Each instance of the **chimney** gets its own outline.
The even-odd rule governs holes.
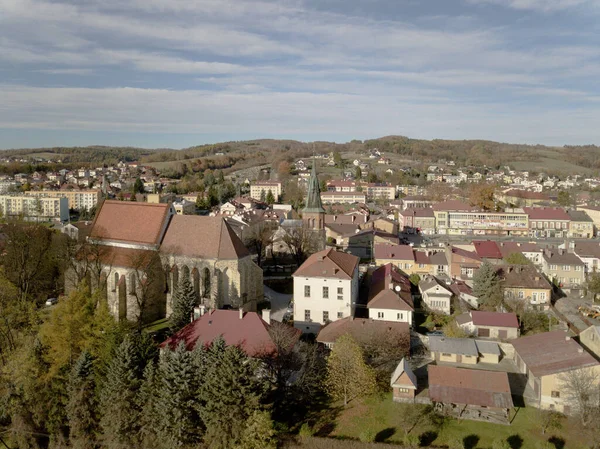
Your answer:
[[[356,219],[356,216],[354,215],[352,215],[352,223],[354,223]]]
[[[582,347],[579,347],[578,349],[578,353],[583,354],[584,350]]]
[[[262,319],[268,324],[270,324],[271,309],[263,309],[262,312]]]
[[[244,312],[242,307],[240,307],[239,310],[239,319],[242,320],[244,315]]]
[[[567,335],[565,338],[566,341],[570,341],[571,339],[571,337]]]

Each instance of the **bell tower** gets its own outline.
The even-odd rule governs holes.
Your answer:
[[[315,230],[324,230],[325,211],[322,205],[320,194],[320,188],[316,170],[316,160],[313,158],[312,170],[308,185],[308,191],[307,193],[306,204],[302,212],[302,218],[305,225],[307,228]]]

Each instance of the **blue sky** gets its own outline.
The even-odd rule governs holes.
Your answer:
[[[344,141],[399,134],[417,138],[481,139],[554,145],[600,143],[600,0],[45,0],[0,0],[0,148],[97,144],[179,148],[204,143],[255,138]]]

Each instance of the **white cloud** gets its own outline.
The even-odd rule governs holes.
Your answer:
[[[520,10],[534,10],[544,12],[552,12],[569,9],[586,5],[598,6],[598,0],[468,0],[469,3],[476,4],[494,4]]]

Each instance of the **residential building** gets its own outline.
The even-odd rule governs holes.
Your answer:
[[[418,234],[431,235],[436,233],[436,222],[433,210],[430,208],[424,208],[418,209],[408,208],[398,213],[399,226],[404,232],[412,234]]]
[[[404,322],[394,322],[361,318],[347,317],[328,324],[321,329],[317,335],[316,340],[327,347],[332,348],[339,337],[347,334],[359,341],[367,338],[371,339],[375,338],[379,341],[395,342],[395,346],[404,349],[406,354],[409,354],[410,348],[410,327],[408,323]]]
[[[477,211],[456,211],[452,210],[446,211],[435,210],[437,204],[434,208],[434,214],[436,218],[437,233],[451,235],[487,235],[510,236],[527,236],[529,232],[528,227],[528,215],[520,212],[499,212]]]
[[[416,209],[431,208],[434,202],[427,196],[423,195],[411,195],[403,197],[400,201],[403,210],[410,209]]]
[[[460,315],[456,317],[456,321],[459,326],[467,332],[480,338],[487,338],[503,340],[518,338],[520,331],[520,326],[516,314],[512,313],[506,313],[482,311],[476,311],[474,310]]]
[[[38,197],[26,195],[0,195],[0,212],[3,217],[22,216],[26,219],[69,221],[69,210],[67,198],[61,198],[51,197],[53,198]]]
[[[481,265],[482,261],[475,251],[471,251],[453,246],[446,248],[446,257],[450,264],[450,276],[454,279],[459,279],[464,281],[468,281],[472,280],[475,272]]]
[[[369,291],[369,300],[367,307],[369,314],[369,319],[398,322],[407,322],[411,327],[413,322],[414,306],[411,291],[411,283],[406,275],[402,273],[391,264],[387,264],[374,271],[371,277],[371,283]]]
[[[423,303],[431,310],[449,315],[451,314],[451,299],[453,294],[449,287],[433,276],[425,276],[419,283],[418,288],[421,294]]]
[[[365,193],[353,191],[349,192],[343,191],[327,191],[321,193],[321,199],[324,204],[347,204],[366,203],[366,197]]]
[[[357,182],[350,180],[332,180],[327,183],[327,192],[341,192],[348,193],[357,191]]]
[[[595,234],[594,229],[594,224],[592,219],[585,211],[581,210],[570,210],[567,212],[570,218],[570,222],[569,231],[567,236],[570,238],[582,238],[589,239],[593,238]]]
[[[467,369],[446,366],[428,365],[429,396],[436,410],[444,414],[457,416],[462,419],[467,419],[506,424],[510,424],[510,411],[513,407],[511,391],[507,373],[501,372]]]
[[[368,200],[374,200],[378,199],[385,200],[393,200],[395,197],[395,192],[396,190],[394,186],[388,183],[368,183],[363,189],[365,192]]]
[[[589,372],[596,377],[600,375],[600,363],[592,355],[587,352],[566,332],[559,330],[522,337],[512,341],[515,352],[515,360],[517,367],[521,373],[525,374],[529,386],[534,393],[537,402],[531,405],[544,409],[549,409],[568,414],[573,411],[573,405],[568,397],[570,392],[566,391],[564,377],[575,371],[575,375],[582,375]]]
[[[358,294],[358,268],[359,258],[353,255],[326,249],[310,256],[296,271],[293,275],[294,291],[294,325],[304,333],[317,333],[321,325],[354,315],[354,310]]]
[[[75,190],[63,189],[61,190],[47,190],[31,191],[25,192],[25,195],[41,198],[67,198],[69,209],[80,210],[89,210],[96,206],[101,198],[101,194],[100,190]]]
[[[572,249],[574,254],[580,258],[584,262],[586,273],[593,273],[600,270],[600,242],[594,242],[580,241],[572,243],[573,248]],[[571,248],[566,248],[564,249],[568,250]]]
[[[594,235],[596,235],[598,230],[600,227],[600,206],[586,205],[584,206],[578,206],[577,209],[586,213],[592,220],[594,228]]]
[[[282,193],[282,186],[281,182],[277,181],[257,181],[252,183],[250,187],[250,195],[252,199],[264,201],[269,191],[271,191],[274,197],[275,201],[279,201],[280,197]]]
[[[474,365],[480,362],[494,364],[498,364],[501,356],[501,352],[497,343],[486,341],[479,341],[469,338],[451,338],[443,336],[429,336],[429,350],[431,354],[431,358],[438,363],[448,362],[449,363],[458,363]]]
[[[413,196],[422,195],[420,196],[426,195],[427,191],[426,187],[415,185],[397,185],[396,190],[401,194],[407,196]]]
[[[547,310],[550,306],[551,302],[552,286],[548,280],[533,266],[529,265],[506,265],[498,268],[497,273],[502,282],[504,290],[504,295],[507,300],[518,300],[523,301],[526,307],[538,310]]]
[[[544,250],[542,261],[542,271],[550,281],[556,281],[561,288],[567,290],[580,288],[585,283],[585,263],[575,254],[562,249],[555,250],[553,249]]]
[[[579,344],[583,347],[596,358],[600,360],[600,326],[596,325],[593,325],[582,331],[579,335]]]
[[[476,309],[479,307],[479,302],[478,297],[474,295],[471,287],[466,282],[462,281],[457,281],[455,280],[450,286],[451,291],[453,292],[454,296],[465,302],[468,306],[468,307]]]
[[[184,199],[180,201],[175,201],[172,203],[175,211],[177,215],[191,215],[195,214],[196,206],[195,202],[191,202]]]
[[[538,244],[531,242],[511,242],[508,241],[504,242],[496,242],[502,254],[502,256],[505,260],[509,255],[516,253],[522,254],[536,266],[541,266],[543,250]]]
[[[373,254],[373,249],[375,245],[386,244],[399,244],[399,238],[396,234],[392,234],[377,230],[371,229],[364,229],[357,231],[348,233],[336,238],[337,245],[344,251],[362,258],[371,258]]]
[[[486,240],[481,241],[479,240],[473,240],[473,245],[477,254],[482,261],[486,261],[494,265],[501,264],[503,261],[503,256],[501,251],[496,241]]]
[[[384,265],[390,263],[403,271],[407,274],[412,274],[414,268],[415,260],[412,247],[408,245],[380,244],[376,244],[374,247],[374,251],[375,263],[378,265]]]
[[[85,242],[91,231],[92,223],[88,221],[78,222],[68,223],[62,227],[61,232],[67,235],[72,239],[77,241],[81,243]]]
[[[398,232],[398,223],[395,221],[382,216],[374,218],[373,217],[369,220],[368,224],[374,229],[397,236]]]
[[[538,207],[534,208],[528,207],[522,208],[529,218],[529,236],[539,238],[560,238],[567,237],[569,232],[569,225],[571,218],[563,208]]]
[[[524,190],[510,189],[499,194],[498,199],[509,205],[516,207],[528,207],[549,202],[549,197],[543,193]]]

